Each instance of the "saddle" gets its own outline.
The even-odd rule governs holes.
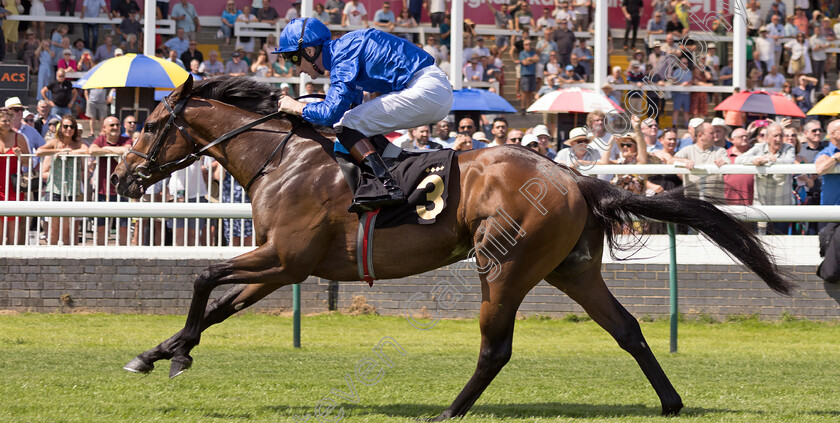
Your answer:
[[[407,196],[407,202],[397,206],[382,208],[377,215],[375,222],[370,222],[375,229],[399,226],[405,224],[433,224],[445,207],[448,194],[450,168],[456,153],[452,150],[404,150],[391,143],[382,135],[370,137],[371,142],[384,161],[396,182]],[[374,175],[356,165],[350,155],[336,148],[335,155],[336,159],[354,196],[358,194],[373,197],[387,194],[386,190]]]

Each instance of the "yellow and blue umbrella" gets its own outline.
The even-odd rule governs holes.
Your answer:
[[[184,83],[189,76],[188,72],[173,62],[156,57],[139,54],[129,54],[109,59],[96,65],[74,84],[75,87],[84,89],[99,88],[128,87],[164,88],[175,88]]]

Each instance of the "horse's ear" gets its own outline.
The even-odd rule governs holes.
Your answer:
[[[193,78],[191,73],[184,83],[174,91],[172,96],[176,102],[189,95],[192,90],[193,84]]]

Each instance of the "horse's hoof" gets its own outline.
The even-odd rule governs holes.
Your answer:
[[[138,357],[136,357],[122,368],[130,372],[147,374],[154,370],[154,365],[144,361]]]
[[[431,418],[427,418],[423,419],[424,421],[429,422],[440,422],[442,421],[451,419],[452,417],[448,412],[444,412],[439,415],[435,417]]]
[[[192,363],[192,359],[188,357],[174,357],[171,361],[169,376],[170,379],[174,378],[181,374],[190,368]]]
[[[668,406],[663,406],[662,415],[667,416],[675,416],[679,415],[680,412],[683,407],[683,405],[681,401],[680,402],[674,405]]]

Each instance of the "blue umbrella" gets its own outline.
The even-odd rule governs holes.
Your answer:
[[[453,91],[453,105],[451,111],[474,111],[494,113],[515,113],[516,109],[512,106],[502,97],[494,93],[485,90],[473,89],[462,89]]]

